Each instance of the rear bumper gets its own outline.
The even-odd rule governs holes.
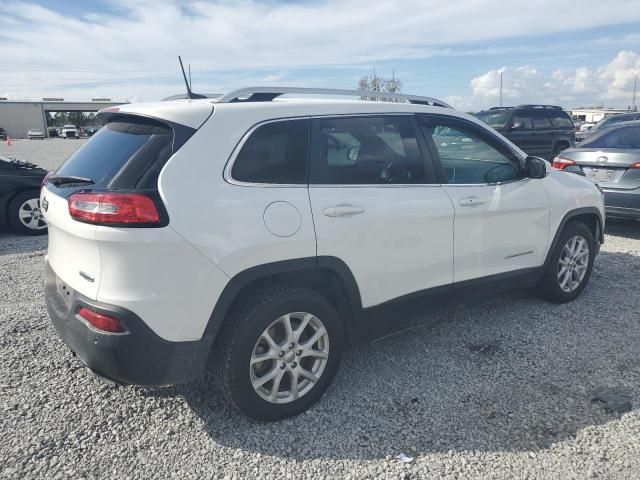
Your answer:
[[[640,189],[626,190],[610,190],[604,189],[605,197],[605,209],[607,215],[616,217],[633,218],[640,218]]]
[[[87,367],[100,376],[119,383],[149,386],[162,386],[185,382],[197,378],[205,367],[212,342],[204,338],[198,341],[186,342],[170,342],[158,336],[135,314],[123,308],[94,301],[82,296],[60,281],[47,261],[45,268],[45,294],[47,309],[53,324],[62,339]],[[83,305],[97,312],[113,316],[120,320],[126,329],[126,333],[107,333],[96,330],[77,314]]]

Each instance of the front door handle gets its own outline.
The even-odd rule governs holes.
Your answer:
[[[353,215],[364,213],[364,208],[362,207],[351,205],[346,205],[342,204],[336,206],[328,207],[323,210],[324,215],[330,217],[335,217]]]
[[[459,200],[459,205],[464,206],[471,206],[480,205],[485,203],[485,199],[475,196],[469,196],[471,197],[466,197]]]

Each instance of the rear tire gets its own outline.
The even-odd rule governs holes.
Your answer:
[[[291,287],[280,287],[260,291],[233,311],[225,322],[226,326],[216,347],[215,357],[220,383],[225,396],[236,408],[249,417],[261,421],[274,421],[297,415],[306,410],[322,396],[337,372],[342,354],[344,338],[344,329],[338,313],[325,297],[310,289]]]
[[[13,230],[20,234],[29,235],[43,235],[47,233],[47,225],[40,209],[39,191],[27,191],[19,194],[9,203],[8,212],[8,221]]]
[[[591,274],[595,257],[597,250],[597,246],[592,232],[586,225],[580,222],[569,222],[564,228],[551,254],[549,261],[542,278],[535,289],[537,295],[549,301],[556,303],[565,303],[573,300],[579,296],[585,288]]]

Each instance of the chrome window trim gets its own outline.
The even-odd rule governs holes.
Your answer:
[[[281,188],[308,188],[309,186],[338,187],[382,187],[421,186],[440,186],[440,184],[355,184],[351,185],[343,184],[311,184],[307,183],[299,184],[284,184],[270,183],[248,182],[237,180],[232,177],[232,172],[233,166],[242,148],[248,139],[256,129],[264,125],[277,122],[296,120],[308,120],[326,118],[334,118],[384,116],[402,116],[415,117],[415,112],[377,112],[375,113],[332,114],[320,115],[285,117],[262,121],[252,126],[243,136],[231,153],[223,171],[223,177],[226,182],[235,186],[254,187]]]
[[[418,114],[414,112],[379,112],[373,113],[333,114],[289,117],[265,120],[255,124],[244,134],[229,156],[223,171],[223,180],[232,185],[246,187],[277,188],[370,188],[431,187],[454,186],[452,187],[491,186],[502,185],[530,180],[526,177],[505,182],[489,183],[458,184],[450,183],[427,183],[405,184],[312,184],[308,183],[294,184],[263,183],[255,182],[246,182],[234,179],[231,174],[235,162],[240,151],[250,136],[261,126],[272,123],[295,120],[307,120],[327,118],[332,118],[384,116],[409,116],[415,118]],[[475,125],[484,130],[511,151],[515,156],[523,161],[522,157],[499,137],[483,126],[466,121]],[[466,119],[448,114],[429,114],[465,121]]]

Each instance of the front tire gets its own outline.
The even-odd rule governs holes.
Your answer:
[[[216,352],[221,385],[226,398],[240,411],[251,418],[261,421],[274,421],[294,416],[306,410],[320,398],[335,376],[342,356],[344,333],[342,322],[336,310],[327,299],[316,291],[304,288],[281,287],[262,291],[233,311],[228,319]]]
[[[574,300],[582,293],[590,277],[597,249],[596,243],[592,231],[582,222],[569,222],[565,227],[554,248],[543,276],[536,288],[537,294],[543,298],[555,303],[564,303]]]
[[[24,235],[43,235],[47,233],[47,225],[40,209],[39,191],[29,191],[18,194],[10,203],[8,209],[8,221],[13,230]]]

